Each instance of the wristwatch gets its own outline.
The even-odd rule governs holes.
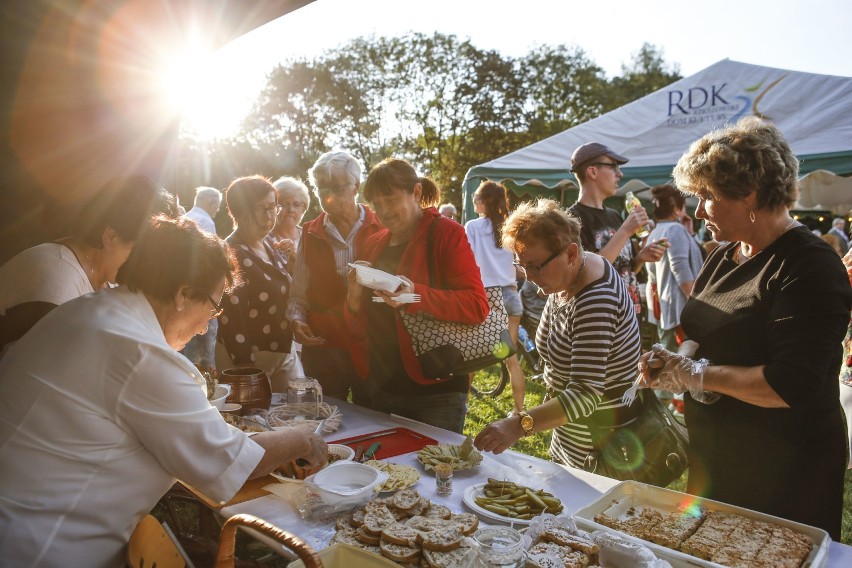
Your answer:
[[[529,436],[533,434],[534,424],[534,420],[526,411],[522,411],[517,414],[520,418],[520,425],[524,432],[524,436]]]

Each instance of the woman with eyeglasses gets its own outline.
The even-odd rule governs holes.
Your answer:
[[[422,312],[437,319],[468,324],[482,323],[488,315],[488,303],[476,263],[462,225],[440,215],[435,206],[440,202],[440,191],[430,178],[419,176],[411,165],[404,160],[388,158],[372,169],[365,183],[364,194],[384,227],[367,240],[358,258],[376,268],[402,277],[406,285],[392,293],[367,289],[356,282],[354,270],[350,271],[344,314],[352,331],[351,353],[358,374],[365,379],[365,388],[355,391],[355,403],[384,412],[397,414],[442,428],[461,433],[464,425],[469,381],[467,375],[436,380],[426,378],[399,313],[402,309],[412,314]],[[403,293],[417,293],[421,300],[415,303],[401,303],[397,297]]]
[[[232,252],[219,238],[203,233],[193,221],[158,218],[143,232],[118,277],[119,286],[80,297],[58,306],[11,348],[0,364],[0,545],[3,566],[121,566],[131,531],[178,479],[193,486],[217,502],[228,502],[249,478],[262,477],[282,465],[291,472],[295,461],[304,458],[312,469],[326,463],[327,449],[320,436],[303,429],[259,433],[251,437],[225,422],[205,396],[206,382],[191,362],[177,352],[195,335],[203,332],[218,311],[217,300],[237,282],[238,268]]]
[[[616,426],[628,423],[638,411],[623,405],[622,396],[634,380],[641,347],[640,333],[631,298],[624,282],[610,263],[601,256],[582,250],[580,222],[552,200],[542,199],[537,202],[523,203],[510,215],[503,227],[502,245],[516,255],[519,267],[524,270],[527,280],[533,282],[548,296],[536,337],[536,346],[544,362],[544,379],[548,390],[547,401],[536,407],[490,424],[477,435],[475,442],[477,449],[498,453],[505,451],[522,437],[554,429],[549,453],[557,461],[577,468],[594,469],[593,457],[599,449],[594,446],[587,423]]]
[[[273,182],[277,195],[277,202],[280,207],[275,226],[268,236],[274,247],[285,254],[287,259],[292,265],[295,261],[297,251],[302,232],[301,222],[310,204],[310,195],[307,186],[299,179],[288,176],[284,176]]]
[[[222,369],[237,366],[257,367],[263,370],[270,379],[273,392],[286,392],[289,379],[296,371],[295,357],[291,354],[292,332],[285,316],[291,281],[286,258],[265,238],[273,230],[280,207],[278,203],[275,188],[268,179],[255,175],[235,179],[225,191],[225,203],[236,228],[226,240],[235,251],[244,282],[225,296],[222,306],[224,311],[220,319],[219,339],[226,349],[230,361],[217,362],[217,368]]]

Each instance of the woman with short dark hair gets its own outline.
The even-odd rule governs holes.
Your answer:
[[[353,332],[352,357],[359,375],[368,381],[366,389],[354,390],[356,403],[388,413],[394,413],[456,432],[463,430],[469,384],[467,375],[437,380],[425,378],[410,337],[398,312],[403,309],[410,313],[424,312],[437,319],[472,324],[483,323],[488,313],[488,303],[475,260],[462,226],[440,215],[435,207],[440,201],[440,191],[432,180],[418,175],[412,165],[403,160],[388,158],[372,169],[364,185],[364,196],[385,228],[369,238],[359,256],[361,260],[383,271],[400,275],[407,284],[393,293],[368,290],[355,281],[354,270],[350,271],[345,314]],[[401,304],[397,299],[398,295],[405,292],[420,294],[420,303]],[[382,304],[371,301],[374,295],[382,299]]]
[[[268,179],[255,175],[235,179],[225,191],[226,207],[236,227],[226,240],[234,250],[243,276],[243,282],[226,295],[223,305],[224,313],[220,320],[218,338],[226,348],[231,364],[217,367],[240,366],[259,367],[268,375],[274,392],[286,392],[289,379],[296,374],[295,356],[291,354],[292,332],[285,314],[292,280],[287,267],[287,260],[266,237],[273,229],[280,209],[275,188]]]
[[[119,278],[121,286],[81,297],[57,307],[11,348],[0,363],[0,545],[5,563],[16,566],[73,564],[89,566],[120,565],[132,530],[179,478],[219,502],[228,502],[248,478],[263,476],[278,467],[303,457],[313,469],[325,463],[327,450],[320,436],[303,430],[264,432],[251,437],[226,423],[205,396],[206,383],[196,368],[178,352],[191,337],[206,330],[208,320],[220,314],[220,297],[237,281],[233,254],[219,238],[202,233],[193,221],[159,219],[141,236]]]
[[[798,198],[798,161],[778,128],[769,122],[750,116],[733,125],[711,132],[692,144],[673,170],[677,188],[698,198],[696,217],[704,219],[715,240],[729,242],[713,251],[704,264],[680,317],[686,336],[700,344],[694,359],[659,348],[641,358],[640,369],[648,387],[684,394],[686,423],[690,441],[688,492],[822,528],[836,541],[840,535],[847,448],[837,380],[852,301],[852,290],[839,255],[788,214]]]

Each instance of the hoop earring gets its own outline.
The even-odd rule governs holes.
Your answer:
[[[756,218],[754,213],[750,208],[749,210],[749,217],[750,221],[752,224],[755,223]]]

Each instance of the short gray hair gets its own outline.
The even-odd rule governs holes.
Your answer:
[[[446,204],[442,204],[439,208],[439,212],[443,215],[445,210],[447,210],[451,212],[453,216],[457,215],[457,208],[451,203],[444,203]]]
[[[296,193],[300,193],[304,196],[306,204],[310,205],[310,193],[308,188],[300,179],[289,176],[283,176],[273,182],[273,185],[279,194]]]
[[[361,172],[361,168],[356,158],[350,153],[343,151],[332,151],[323,154],[319,157],[313,166],[308,172],[311,185],[316,189],[321,185],[329,182],[333,174],[337,172],[343,172],[348,175],[350,183],[353,184],[360,182]]]
[[[837,227],[845,227],[846,221],[845,219],[840,217],[835,217],[832,222],[832,226]]]
[[[196,187],[195,194],[194,205],[198,206],[201,201],[208,200],[215,200],[219,206],[221,205],[222,199],[222,192],[215,188],[204,186]]]

